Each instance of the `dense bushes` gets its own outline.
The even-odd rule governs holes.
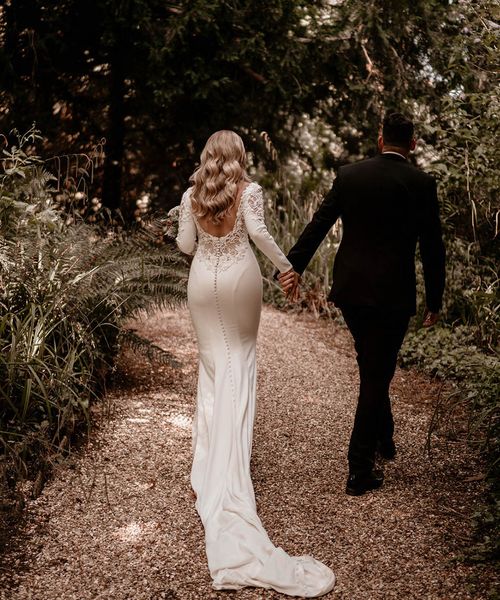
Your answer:
[[[89,405],[102,388],[121,344],[129,338],[135,347],[142,345],[168,361],[169,353],[153,347],[122,327],[125,319],[137,315],[139,311],[177,303],[184,299],[186,263],[171,247],[161,243],[161,228],[143,226],[128,234],[112,229],[88,225],[73,214],[61,211],[54,200],[55,177],[47,171],[41,158],[24,152],[38,140],[36,132],[20,138],[19,145],[4,153],[3,170],[0,176],[0,450],[4,472],[12,483],[18,474],[29,475],[46,467],[46,461],[69,448],[72,433],[85,426],[88,419]]]
[[[498,292],[498,276],[490,259],[480,254],[478,244],[466,244],[462,239],[449,237],[447,241],[448,254],[447,285],[441,323],[428,330],[419,329],[418,319],[406,338],[400,356],[402,366],[417,368],[443,382],[442,394],[436,399],[429,434],[431,443],[435,433],[456,439],[462,439],[475,446],[485,459],[485,477],[490,483],[491,495],[475,515],[477,542],[469,555],[477,559],[498,556],[500,532],[500,362],[498,351],[500,324],[500,298]]]

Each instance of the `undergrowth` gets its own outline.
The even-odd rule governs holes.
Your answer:
[[[0,175],[0,479],[13,490],[21,479],[44,479],[52,464],[69,453],[76,433],[88,429],[90,404],[101,395],[120,349],[126,343],[160,360],[173,362],[171,354],[126,329],[124,323],[141,312],[178,304],[185,299],[186,260],[169,244],[163,243],[161,223],[146,221],[127,232],[111,226],[90,225],[74,213],[68,214],[55,199],[59,188],[58,182],[41,158],[33,152],[40,135],[34,129],[19,138],[16,146],[4,151]]]

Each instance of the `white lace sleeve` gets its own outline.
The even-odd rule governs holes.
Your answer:
[[[185,253],[191,255],[195,253],[196,249],[197,232],[196,227],[191,210],[190,190],[189,189],[183,194],[180,206],[179,217],[179,222],[178,233],[176,238],[176,242],[180,250]]]
[[[288,271],[292,269],[292,265],[278,246],[267,229],[264,218],[264,209],[262,187],[256,184],[250,184],[252,187],[244,197],[243,212],[245,224],[249,235],[256,245],[272,262],[281,273]]]

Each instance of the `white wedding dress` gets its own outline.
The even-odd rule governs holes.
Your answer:
[[[199,374],[196,412],[193,425],[193,457],[191,484],[197,496],[196,507],[205,529],[206,551],[214,589],[239,589],[246,586],[269,588],[292,596],[315,597],[330,591],[335,583],[334,573],[326,566],[310,556],[292,557],[271,542],[257,514],[254,492],[250,474],[250,464],[256,396],[256,341],[262,303],[262,279],[258,264],[250,245],[248,236],[282,273],[291,269],[291,265],[268,232],[264,220],[262,189],[257,183],[250,183],[242,193],[233,230],[223,237],[216,237],[203,230],[191,209],[190,188],[184,193],[181,203],[177,243],[181,251],[194,255],[188,282],[188,304],[199,345]]]

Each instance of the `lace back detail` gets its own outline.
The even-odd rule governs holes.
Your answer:
[[[254,196],[260,195],[255,190],[261,191],[257,183],[251,183],[242,191],[240,202],[237,210],[235,222],[232,230],[224,236],[219,237],[211,235],[202,228],[197,219],[193,211],[192,212],[197,231],[198,239],[198,249],[196,254],[198,258],[204,262],[210,271],[224,271],[233,265],[241,261],[250,249],[248,241],[248,234],[245,226],[244,215],[245,211],[250,210],[259,210],[254,206],[255,202]],[[262,200],[260,200],[261,207],[262,209]]]

